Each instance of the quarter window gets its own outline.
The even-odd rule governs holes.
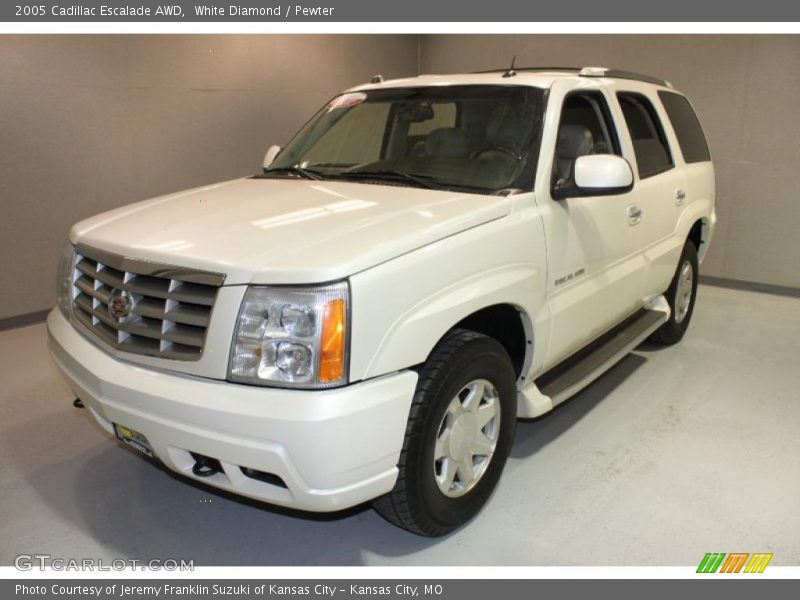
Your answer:
[[[632,93],[618,93],[618,98],[632,142],[640,179],[651,177],[671,169],[674,165],[663,127],[651,102],[644,95]]]
[[[658,91],[659,96],[666,111],[676,136],[685,162],[690,163],[703,162],[711,160],[710,154],[706,139],[699,121],[689,101],[682,95],[670,92]]]

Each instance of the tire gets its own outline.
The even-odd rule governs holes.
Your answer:
[[[516,418],[516,375],[508,354],[501,344],[488,336],[457,328],[449,333],[437,346],[421,369],[398,465],[399,473],[394,489],[388,494],[375,500],[373,505],[377,512],[393,524],[419,535],[434,537],[449,533],[475,516],[488,500],[500,477],[513,442]],[[481,423],[493,412],[495,416],[482,427]],[[474,448],[480,445],[482,454],[473,454]]]
[[[697,293],[698,275],[698,264],[697,251],[693,242],[689,240],[684,247],[674,277],[665,295],[671,309],[670,319],[652,334],[651,340],[664,345],[672,345],[677,343],[682,339],[688,328],[693,312]],[[687,281],[687,277],[691,277],[691,281]]]

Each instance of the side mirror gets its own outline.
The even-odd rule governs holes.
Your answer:
[[[619,156],[608,154],[579,156],[574,163],[574,182],[581,195],[603,195],[623,193],[630,190],[633,184],[633,175],[632,170],[627,160]]]
[[[266,171],[274,161],[278,154],[281,152],[282,148],[277,145],[271,145],[268,149],[264,157],[263,162],[263,169]]]

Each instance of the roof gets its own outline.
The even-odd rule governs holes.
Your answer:
[[[577,78],[576,73],[552,72],[520,72],[514,77],[502,77],[502,72],[492,73],[453,74],[435,75],[423,75],[416,77],[389,80],[379,83],[369,83],[352,88],[352,91],[381,88],[397,88],[422,86],[475,85],[526,85],[546,89],[551,87],[556,79],[568,77]]]
[[[525,85],[548,90],[558,79],[568,79],[579,80],[587,78],[600,78],[634,80],[672,89],[670,82],[647,75],[601,67],[520,67],[513,70],[514,76],[508,76],[508,68],[473,73],[451,74],[429,74],[416,77],[373,82],[352,88],[352,90],[364,90],[368,89],[447,85]]]

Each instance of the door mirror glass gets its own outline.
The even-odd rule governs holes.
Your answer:
[[[633,184],[633,174],[628,161],[619,156],[608,154],[579,156],[574,163],[574,178],[575,188],[579,191],[579,195],[591,196],[623,193],[630,190]]]
[[[263,169],[266,171],[274,161],[278,154],[281,152],[282,148],[277,145],[270,146],[265,155],[263,161]]]

